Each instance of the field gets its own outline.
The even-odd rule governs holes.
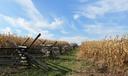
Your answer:
[[[46,58],[48,57],[42,58],[37,58],[38,61],[42,64],[46,63],[48,66],[53,66],[51,67],[55,69],[52,69],[46,72],[43,70],[38,68],[32,67],[28,69],[19,69],[12,68],[9,66],[1,72],[0,73],[1,76],[43,76],[41,75],[46,76],[128,76],[128,39],[127,35],[123,36],[115,36],[115,37],[101,40],[93,41],[87,41],[82,43],[78,48],[69,50],[61,55],[57,56],[57,58]],[[9,40],[15,44],[22,45],[22,43],[28,38],[26,37],[20,37],[9,35],[1,35],[0,38],[1,47],[12,47],[14,46],[8,45],[8,40]],[[39,39],[36,43],[34,43],[33,47],[42,46],[41,41],[45,41],[43,39]],[[59,41],[57,45],[55,46],[58,46],[71,45],[67,42],[63,41]],[[30,41],[25,44],[28,46],[29,46],[33,40],[34,39],[30,38]],[[45,45],[52,44],[56,41],[52,41],[48,40],[47,44]],[[11,70],[13,69],[13,71]]]
[[[0,35],[0,66],[0,76],[33,76],[40,76],[44,75],[48,76],[65,75],[70,71],[71,72],[72,70],[68,68],[63,66],[63,59],[67,61],[68,62],[69,60],[67,59],[73,58],[69,56],[68,53],[73,54],[70,48],[73,48],[71,47],[70,47],[68,42],[62,41],[57,41],[57,43],[55,44],[56,41],[48,40],[39,39],[34,43],[30,49],[28,49],[20,48],[19,50],[18,46],[19,46],[23,45],[23,44],[27,38],[28,37],[20,37],[12,35]],[[24,44],[24,46],[29,47],[34,40],[33,38],[29,38],[29,41],[28,41]],[[41,53],[44,51],[48,51],[49,56],[46,55],[44,58],[44,53]],[[60,52],[61,49],[64,52]],[[33,56],[35,55],[39,57],[37,57]],[[24,51],[28,50],[27,51],[27,52]],[[54,56],[50,56],[53,55],[54,54]],[[67,66],[69,65],[67,64],[66,64]],[[68,51],[70,52],[65,52]],[[56,53],[57,51],[57,54],[54,53]],[[60,55],[63,54],[62,56]],[[45,40],[45,44],[44,42]],[[24,59],[24,63],[23,61]],[[22,62],[22,66],[21,64]],[[74,58],[73,59],[74,61]],[[10,61],[12,62],[9,62]],[[69,63],[70,65],[70,62]]]
[[[85,42],[80,46],[79,50],[80,50],[77,54],[77,58],[81,60],[86,60],[92,63],[92,67],[89,69],[92,69],[88,72],[92,72],[96,74],[97,73],[102,73],[107,75],[105,76],[127,76],[128,74],[128,37],[126,36],[116,36],[115,38],[111,38],[98,41],[89,41]]]
[[[9,35],[7,34],[7,35],[6,34],[0,34],[0,47],[6,47],[7,48],[7,47],[13,47],[12,45],[15,45],[16,44],[16,45],[22,45],[25,42],[25,40],[29,38],[29,40],[26,42],[26,44],[25,44],[26,46],[30,46],[31,43],[32,43],[33,40],[35,40],[33,38],[30,37],[27,37],[27,36],[26,37],[21,37],[16,35],[11,35],[10,33]],[[42,42],[46,40],[46,42],[45,45],[48,45],[48,44],[53,44],[55,41],[52,40],[47,40],[47,39],[39,39],[33,44],[33,47],[36,47],[36,46],[42,45]],[[65,41],[58,41],[58,43],[56,45],[68,45],[69,43]],[[10,42],[11,42],[11,43]],[[10,43],[10,44],[9,43]]]

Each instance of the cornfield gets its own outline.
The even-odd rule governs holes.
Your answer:
[[[3,47],[9,48],[7,47],[9,47],[13,48],[14,46],[12,45],[22,45],[28,37],[22,37],[14,35],[9,34],[5,35],[7,34],[0,34],[0,47],[4,48]],[[42,45],[42,42],[45,41],[45,39],[39,39],[34,43],[33,47],[36,47]],[[59,46],[68,45],[69,45],[69,43],[65,41],[57,41],[56,47],[57,46],[61,45]],[[46,39],[45,45],[55,44],[53,43],[56,41],[53,40],[47,40]],[[29,39],[26,43],[25,45],[28,46],[31,44],[34,39],[35,38],[29,38]],[[10,42],[11,42],[11,43],[10,44]]]
[[[81,44],[83,45],[80,46],[80,50],[77,54],[77,57],[78,59],[87,60],[93,63],[94,63],[94,65],[98,68],[96,69],[100,69],[105,72],[106,72],[110,71],[109,72],[118,73],[122,73],[123,74],[121,75],[124,76],[126,75],[122,75],[124,74],[125,74],[124,71],[125,73],[128,69],[128,37],[126,36],[116,36],[115,38],[111,38],[97,41],[87,41]],[[108,74],[107,76],[109,76]]]

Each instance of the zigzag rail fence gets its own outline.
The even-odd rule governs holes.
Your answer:
[[[58,46],[54,46],[57,44],[57,40],[53,45],[49,46],[44,45],[46,46],[41,46],[41,48],[31,48],[32,46],[40,36],[42,34],[39,34],[34,40],[28,48],[24,46],[25,44],[29,39],[29,38],[22,44],[24,45],[19,46],[15,46],[15,48],[0,48],[0,65],[3,65],[1,66],[6,65],[16,67],[20,66],[24,66],[28,68],[29,67],[34,67],[39,68],[45,71],[54,70],[61,70],[65,72],[70,71],[72,71],[68,69],[64,70],[59,67],[55,66],[54,65],[54,64],[42,62],[40,62],[36,59],[43,58],[44,56],[44,55],[41,50],[45,48],[47,48],[47,51],[49,51],[49,56],[50,58],[54,58],[55,56],[55,52],[53,51],[56,51],[52,49],[55,47],[58,47],[60,55],[61,53],[62,55],[62,51],[63,47],[61,46],[62,47]],[[42,42],[43,45],[46,41],[43,41],[45,42]]]

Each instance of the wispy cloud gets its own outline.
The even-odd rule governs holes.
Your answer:
[[[77,0],[82,3],[89,1],[87,0]]]
[[[42,13],[39,13],[41,12],[37,9],[32,1],[33,0],[15,0],[13,1],[17,3],[22,7],[18,9],[21,10],[22,10],[26,13],[24,14],[30,19],[26,19],[20,16],[15,17],[3,14],[0,13],[1,20],[5,21],[5,22],[10,24],[11,26],[16,28],[18,27],[23,29],[27,31],[32,34],[35,34],[39,32],[42,32],[43,36],[44,34],[43,38],[45,35],[45,38],[49,38],[53,36],[54,35],[47,30],[51,30],[51,29],[53,30],[58,29],[58,28],[63,26],[64,22],[64,20],[60,18],[56,17],[52,17],[51,21],[52,20],[53,21],[48,22],[50,21],[46,19],[48,18],[44,18]],[[8,30],[9,32],[9,29]]]
[[[21,17],[16,18],[9,16],[1,14],[1,18],[5,21],[11,24],[11,26],[15,27],[19,27],[20,26],[22,28],[26,29],[26,30],[31,32],[34,33],[35,32],[33,28],[32,29],[33,25],[32,27],[31,24],[25,20],[23,19],[25,18],[19,18]]]
[[[86,3],[81,5],[79,9],[78,8],[78,12],[77,10],[76,13],[82,16],[84,16],[91,19],[94,19],[100,16],[104,16],[105,14],[110,13],[121,12],[128,11],[128,0],[97,0],[96,2],[87,4]]]
[[[53,17],[51,22],[42,16],[44,15],[40,13],[33,3],[32,0],[15,0],[22,8],[26,13],[26,16],[30,19],[26,19],[19,16],[17,17],[10,16],[2,14],[0,14],[1,20],[3,19],[4,20],[9,23],[13,26],[18,27],[16,26],[20,26],[26,30],[34,33],[35,31],[39,30],[52,29],[56,29],[62,26],[63,26],[64,23],[63,19],[57,17]]]
[[[64,30],[59,31],[63,34],[68,34],[69,32],[65,30]]]
[[[62,40],[67,41],[71,43],[76,43],[81,44],[81,42],[84,42],[86,40],[92,40],[88,38],[88,37],[76,35],[77,36],[67,37],[63,37],[58,40]]]
[[[43,16],[42,15],[35,6],[32,1],[33,0],[15,0],[22,8],[26,13],[27,15],[25,16],[28,16],[31,20],[35,21],[39,21],[43,19]],[[43,21],[45,22],[47,20],[44,19]]]
[[[5,27],[5,28],[0,30],[1,33],[4,34],[12,34],[12,31],[10,27]]]
[[[85,30],[87,33],[100,35],[103,36],[113,34],[122,34],[127,32],[128,27],[126,26],[113,25],[109,25],[108,23],[108,25],[103,23],[95,23],[97,24],[87,25],[83,26],[85,27]]]
[[[78,14],[74,14],[73,17],[74,20],[76,20],[80,18],[80,15]]]
[[[92,39],[96,39],[107,34],[116,34],[123,33],[127,32],[128,26],[127,27],[128,22],[126,21],[128,16],[127,14],[128,12],[128,0],[74,0],[76,1],[72,0],[71,1],[72,4],[66,0],[60,4],[61,5],[55,5],[59,2],[53,2],[52,5],[48,2],[52,2],[53,1],[46,1],[46,5],[39,5],[37,8],[38,3],[43,2],[42,0],[34,0],[36,1],[30,0],[12,0],[9,6],[6,7],[6,6],[1,7],[0,9],[4,10],[2,11],[0,11],[0,23],[1,25],[0,30],[4,32],[10,32],[19,34],[20,33],[23,35],[25,32],[25,35],[29,34],[29,36],[36,36],[34,35],[40,32],[42,33],[42,38],[60,40],[65,40],[71,42],[75,42],[79,43],[85,41],[86,39],[88,40]],[[66,3],[67,4],[66,9],[63,9],[65,4]],[[11,6],[10,8],[11,10],[5,9],[8,8]],[[15,11],[11,11],[13,7],[15,7],[13,10]],[[6,0],[4,3],[6,4]],[[36,2],[36,4],[33,3]],[[18,12],[17,10],[18,8]]]
[[[36,28],[40,29],[38,28],[47,29],[55,29],[63,25],[64,23],[64,21],[60,18],[58,18],[54,17],[52,22],[50,22],[45,18],[44,18],[43,14],[40,13],[40,12],[35,6],[32,1],[33,0],[16,0],[18,4],[19,3],[22,7],[22,9],[26,12],[28,17],[29,17],[32,24],[31,26],[34,26],[32,27]],[[35,25],[36,27],[34,27]]]

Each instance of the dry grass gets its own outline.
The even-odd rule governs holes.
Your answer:
[[[22,45],[28,37],[21,37],[14,35],[6,34],[8,35],[4,34],[0,34],[0,47],[15,47],[12,45]],[[38,39],[34,44],[33,47],[36,47],[42,45],[42,42],[47,39],[40,39],[42,38]],[[69,45],[69,43],[64,41],[57,41],[57,44],[55,45],[63,45],[61,46],[65,45]],[[30,38],[26,43],[25,45],[28,46],[31,44],[34,39],[32,38]],[[45,44],[46,45],[50,44],[54,44],[55,41],[51,40],[47,40]]]
[[[94,63],[94,66],[97,72],[98,72],[98,71],[102,73],[104,72],[107,73],[105,72],[110,72],[116,75],[116,74],[121,73],[121,76],[126,76],[124,75],[128,76],[126,75],[128,68],[128,37],[126,36],[121,37],[117,36],[113,39],[106,39],[98,41],[87,41],[83,43],[80,47],[80,51],[77,54],[77,58],[83,60],[81,59],[92,61],[90,62]],[[108,76],[109,76],[109,75],[105,75]],[[111,73],[110,75],[111,76]]]

